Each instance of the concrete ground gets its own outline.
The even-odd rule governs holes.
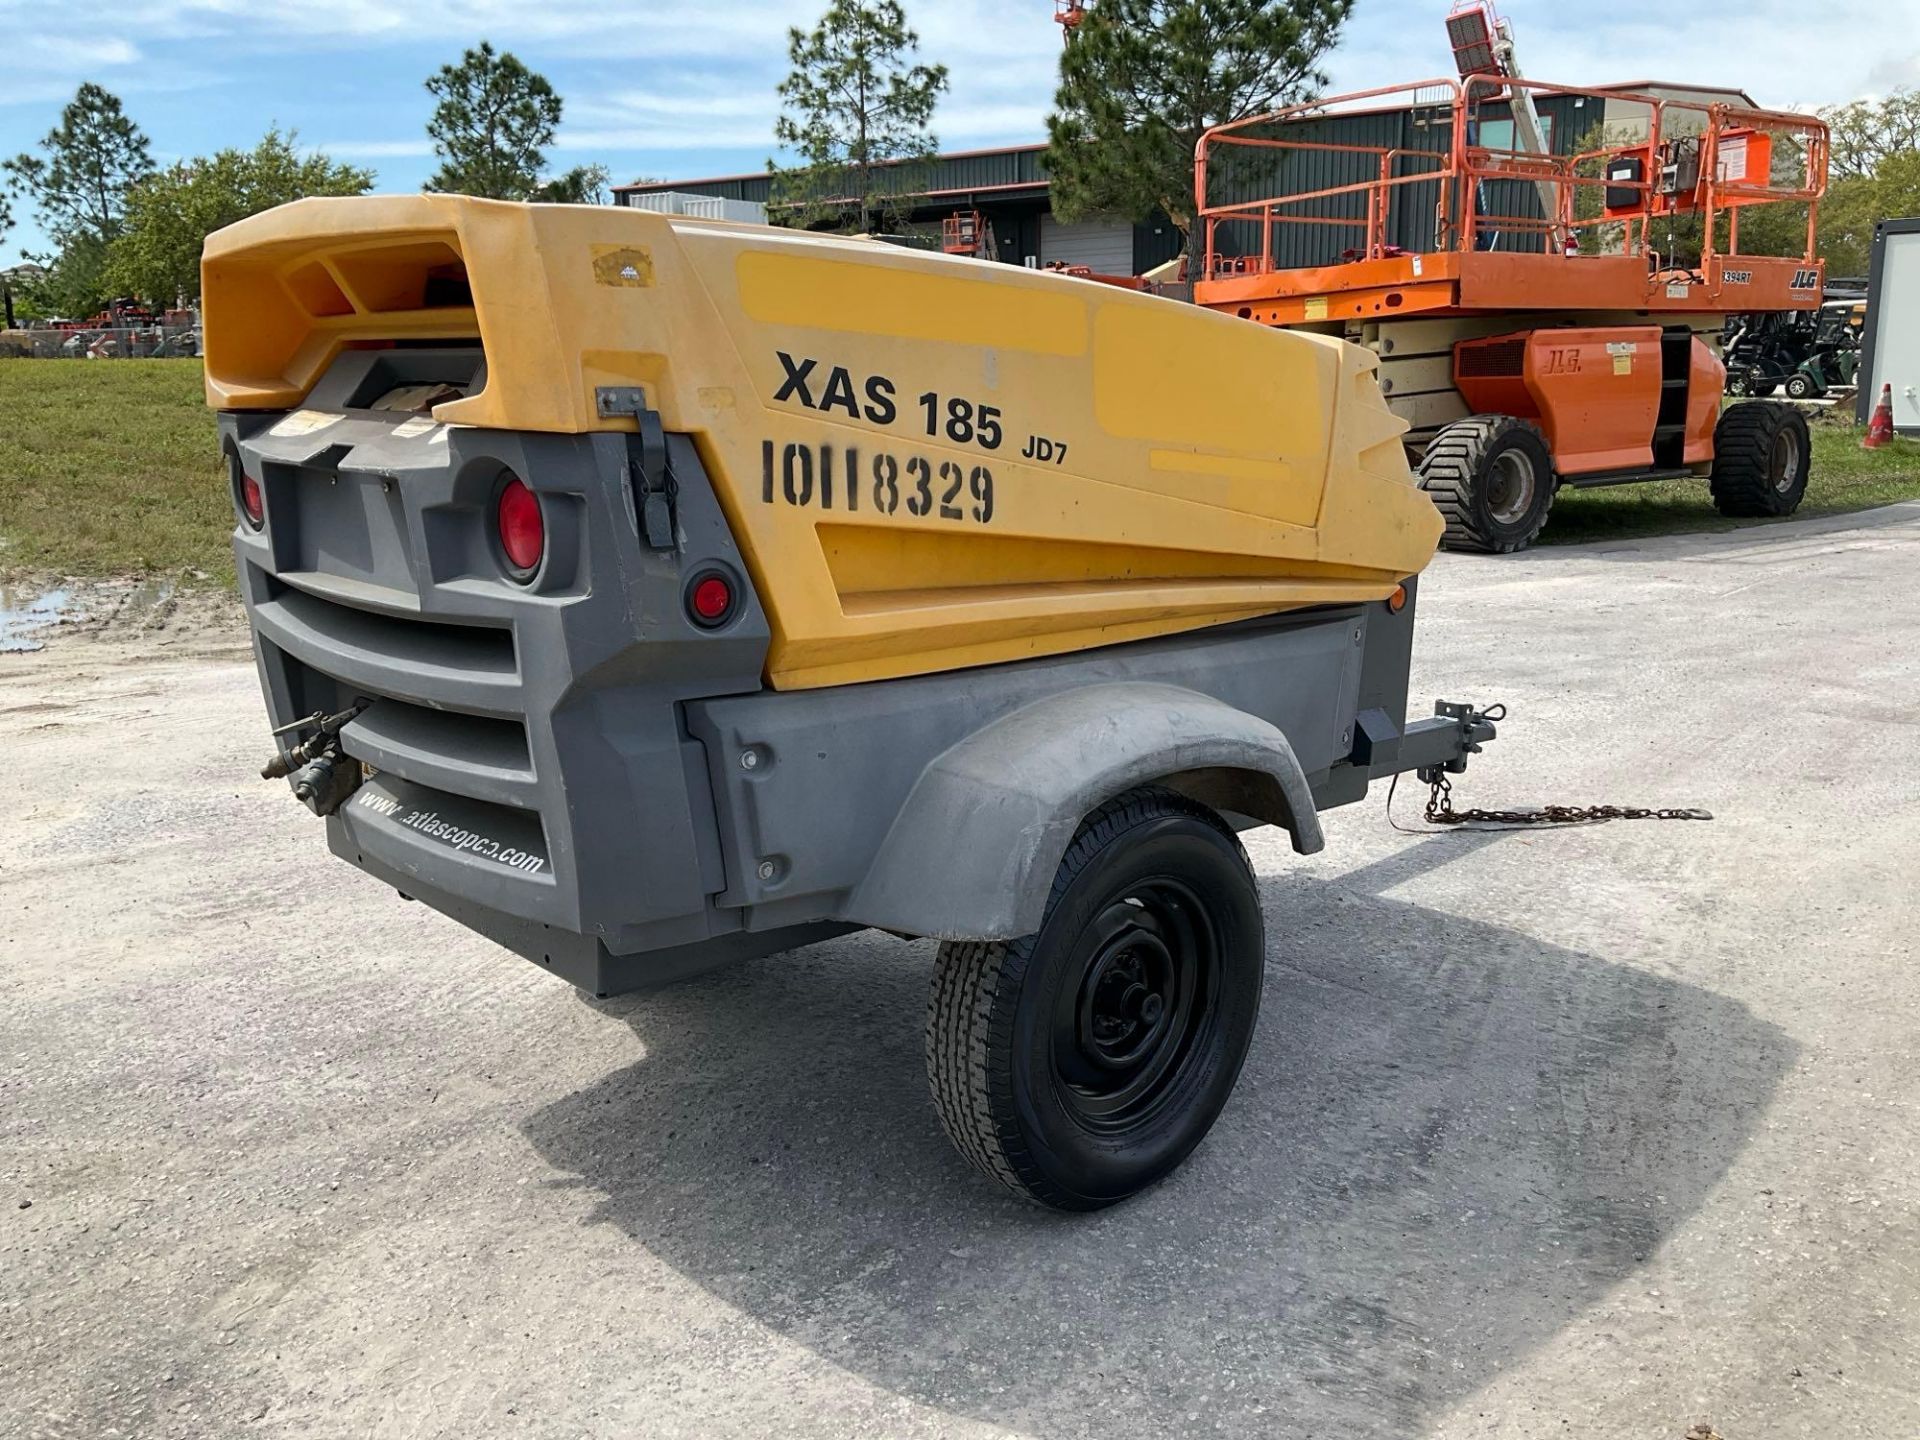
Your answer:
[[[1560,833],[1405,835],[1388,826],[1381,797],[1330,817],[1327,853],[1302,861],[1271,834],[1252,837],[1271,930],[1266,1011],[1239,1093],[1210,1140],[1178,1176],[1135,1203],[1086,1219],[1027,1211],[971,1174],[941,1137],[923,1085],[919,1030],[933,949],[865,935],[762,962],[655,997],[597,1005],[326,856],[318,824],[253,770],[267,750],[253,672],[218,625],[132,636],[110,625],[0,664],[0,1432],[9,1436],[924,1436],[1672,1437],[1704,1422],[1726,1440],[1920,1434],[1920,954],[1920,506],[1831,521],[1500,559],[1442,558],[1426,587],[1417,694],[1510,703],[1505,735],[1460,785],[1462,805],[1605,801],[1712,808],[1715,822],[1619,824]]]

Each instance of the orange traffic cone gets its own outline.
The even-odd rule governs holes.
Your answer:
[[[1873,413],[1867,433],[1861,446],[1866,449],[1878,449],[1889,445],[1894,437],[1891,386],[1888,382],[1883,387],[1882,395]]]

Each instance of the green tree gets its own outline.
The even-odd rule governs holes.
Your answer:
[[[303,197],[358,195],[372,187],[372,171],[334,162],[322,154],[300,155],[294,134],[271,129],[251,150],[230,149],[176,164],[150,176],[129,191],[122,231],[109,247],[107,281],[117,293],[138,294],[164,306],[180,298],[197,302],[200,290],[199,254],[207,234],[246,217]]]
[[[1198,138],[1213,125],[1241,120],[1308,98],[1326,82],[1317,62],[1336,42],[1354,0],[1101,0],[1071,32],[1062,55],[1047,155],[1053,212],[1065,222],[1102,215],[1138,221],[1159,207],[1187,234],[1190,271],[1199,239],[1194,226],[1193,161]]]
[[[107,244],[118,234],[129,190],[153,170],[147,137],[125,114],[120,100],[102,87],[86,82],[62,111],[59,124],[39,142],[40,156],[23,153],[3,163],[12,184],[32,197],[44,229],[61,250],[82,239]]]
[[[105,274],[109,244],[91,235],[81,234],[44,261],[46,272],[20,284],[18,292],[26,310],[37,316],[82,319],[104,309],[114,294]]]
[[[1890,215],[1920,213],[1920,94],[1898,89],[1881,101],[1860,100],[1820,111],[1831,130],[1830,176],[1817,227],[1817,253],[1827,261],[1830,276],[1861,276],[1868,272],[1875,221]],[[1805,205],[1777,205],[1748,210],[1742,216],[1741,249],[1749,254],[1798,255],[1804,251],[1807,221]],[[1804,150],[1775,138],[1775,180],[1797,184],[1804,171]]]
[[[510,52],[497,52],[486,41],[465,52],[459,65],[446,65],[424,83],[437,102],[427,127],[441,165],[425,186],[426,190],[522,201],[539,197],[546,150],[553,142],[563,109],[563,100],[544,77],[530,70]]]
[[[1820,111],[1831,130],[1831,169],[1835,180],[1873,177],[1884,161],[1895,155],[1920,150],[1920,94],[1902,87],[1881,100],[1859,100]]]
[[[1869,270],[1876,222],[1889,217],[1920,215],[1920,148],[1889,151],[1879,159],[1871,175],[1841,178],[1833,183],[1819,213],[1819,250],[1833,276],[1865,276]]]
[[[4,273],[0,273],[0,322],[8,329],[14,328],[16,321],[14,297],[12,287],[8,278]],[[11,195],[8,187],[0,184],[0,242],[4,242],[14,223],[11,207]]]
[[[897,0],[834,0],[813,32],[789,29],[790,74],[777,88],[783,105],[775,126],[775,139],[797,156],[799,163],[786,168],[769,161],[776,216],[788,223],[815,226],[828,222],[848,223],[857,233],[899,223],[912,166],[929,162],[938,145],[929,127],[939,96],[948,86],[947,67],[916,62],[919,41]]]
[[[533,198],[546,203],[603,204],[607,201],[607,184],[610,177],[608,169],[602,165],[594,164],[577,167],[541,183],[535,190]]]

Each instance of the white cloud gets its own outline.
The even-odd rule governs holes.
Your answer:
[[[35,70],[123,66],[139,63],[143,57],[139,48],[128,39],[115,35],[92,36],[29,32],[9,37],[8,48],[13,54],[31,56]]]

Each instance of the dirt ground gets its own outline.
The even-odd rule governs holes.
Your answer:
[[[1829,521],[1491,559],[1442,557],[1424,590],[1417,695],[1507,701],[1513,719],[1459,787],[1463,806],[1593,802],[1709,807],[1715,822],[1621,824],[1550,834],[1399,834],[1376,797],[1328,817],[1329,850],[1304,861],[1272,833],[1249,837],[1268,900],[1270,959],[1263,1021],[1240,1090],[1211,1139],[1177,1177],[1127,1207],[1077,1219],[1026,1211],[970,1174],[941,1137],[923,1085],[919,1033],[932,947],[857,935],[648,997],[596,1004],[327,856],[318,823],[255,772],[269,745],[243,636],[217,598],[129,603],[0,663],[0,1436],[945,1436],[1658,1437],[1739,1440],[1920,1434],[1920,923],[1920,505]]]

